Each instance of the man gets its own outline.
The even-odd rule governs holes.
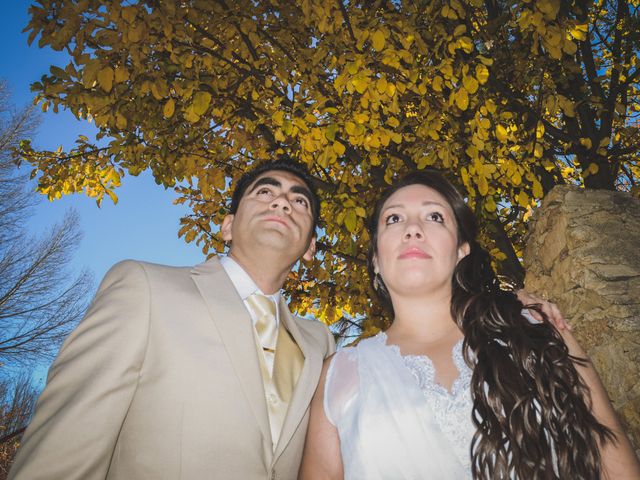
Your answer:
[[[309,404],[319,379],[323,359],[334,351],[334,340],[323,323],[292,317],[279,291],[296,261],[313,258],[315,246],[314,230],[320,206],[309,176],[300,166],[286,160],[264,164],[244,176],[236,185],[230,214],[222,221],[221,234],[231,245],[228,257],[214,258],[191,269],[127,261],[116,265],[107,273],[86,316],[64,344],[49,373],[47,386],[40,397],[33,420],[25,433],[9,479],[30,479],[292,479],[297,477],[307,424]]]

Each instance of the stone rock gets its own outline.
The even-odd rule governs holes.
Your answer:
[[[526,270],[525,289],[556,302],[572,326],[574,334],[590,356],[638,453],[640,448],[640,200],[627,193],[585,189],[569,186],[556,186],[545,198],[531,220],[524,255],[524,262]]]

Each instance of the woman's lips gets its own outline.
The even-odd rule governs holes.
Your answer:
[[[427,259],[431,258],[431,256],[419,248],[415,247],[411,247],[402,251],[398,258],[401,259],[417,258],[422,259]]]

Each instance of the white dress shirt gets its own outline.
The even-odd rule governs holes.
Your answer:
[[[276,327],[279,327],[279,302],[281,294],[279,291],[271,295],[266,295],[261,291],[247,272],[230,256],[220,256],[220,262],[230,279],[234,287],[242,299],[245,306],[250,314],[255,326],[257,319],[255,314],[249,306],[247,302],[247,298],[254,293],[258,293],[264,295],[273,300],[276,306]]]

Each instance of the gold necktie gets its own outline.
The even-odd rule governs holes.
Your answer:
[[[247,303],[253,311],[256,317],[255,329],[261,346],[263,350],[263,354],[270,373],[273,371],[273,363],[277,339],[276,307],[273,301],[268,297],[258,293],[254,293],[247,298]]]

